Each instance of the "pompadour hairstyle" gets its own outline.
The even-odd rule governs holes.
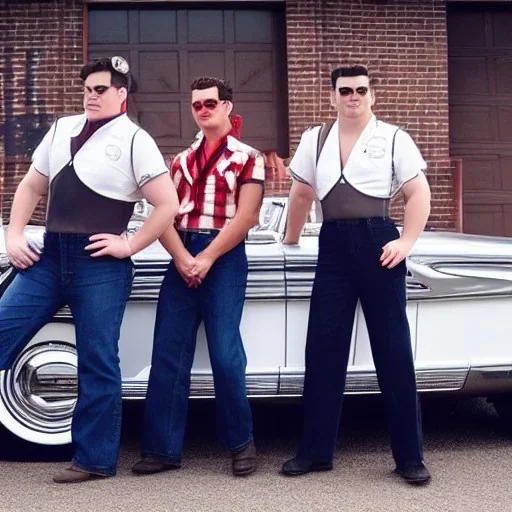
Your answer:
[[[111,74],[111,85],[120,88],[125,87],[129,93],[130,91],[132,80],[131,74],[129,71],[125,74],[115,70],[112,64],[112,58],[107,57],[88,63],[82,67],[80,73],[80,78],[84,81],[93,73],[105,71],[109,71]]]
[[[191,85],[191,90],[202,90],[207,89],[213,87],[217,87],[218,91],[219,99],[222,101],[233,101],[233,92],[232,88],[229,83],[224,80],[218,78],[212,77],[199,77],[194,80]]]
[[[336,86],[337,79],[340,77],[369,76],[368,70],[365,66],[361,65],[355,65],[351,66],[340,67],[335,69],[331,72],[331,81],[332,89],[335,90]]]

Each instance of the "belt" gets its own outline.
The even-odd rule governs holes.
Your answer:
[[[220,230],[216,229],[206,229],[192,228],[190,229],[178,230],[178,232],[184,234],[188,233],[192,234],[213,235],[214,235],[218,234]]]
[[[354,218],[338,219],[327,220],[322,223],[325,225],[335,225],[339,226],[344,225],[381,225],[386,223],[393,222],[389,217],[383,216],[385,217]]]

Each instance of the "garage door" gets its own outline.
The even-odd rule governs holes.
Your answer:
[[[90,59],[118,54],[126,58],[131,65],[137,88],[130,101],[129,112],[146,129],[152,134],[165,154],[174,154],[188,146],[197,130],[190,113],[190,84],[196,76],[211,75],[229,79],[234,91],[235,112],[243,115],[244,123],[242,133],[244,141],[263,151],[273,149],[286,156],[288,147],[287,81],[285,59],[285,13],[279,10],[231,9],[179,9],[163,7],[125,8],[90,7],[88,15],[88,50]]]
[[[512,236],[512,9],[508,6],[493,5],[461,7],[455,4],[448,8],[449,87],[451,156],[463,158],[463,185],[464,231],[471,233]]]

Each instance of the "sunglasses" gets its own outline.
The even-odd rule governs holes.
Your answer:
[[[360,87],[358,87],[354,90],[353,88],[349,87],[341,87],[338,89],[340,96],[344,96],[344,97],[355,94],[356,93],[360,96],[365,96],[370,88],[363,86]]]
[[[218,106],[219,102],[218,100],[214,99],[207,99],[203,101],[205,102],[197,101],[193,102],[192,104],[192,108],[197,112],[201,111],[204,107],[208,110],[212,111]]]
[[[94,92],[99,96],[103,95],[106,91],[112,87],[116,87],[113,85],[108,85],[110,86],[102,85],[98,85],[93,87],[85,86],[84,90],[84,94],[91,94]]]

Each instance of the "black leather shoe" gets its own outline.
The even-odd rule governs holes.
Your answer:
[[[179,469],[179,464],[168,463],[164,462],[152,457],[144,457],[134,464],[132,468],[132,472],[138,474],[153,474],[161,472],[170,470]]]
[[[408,483],[415,485],[424,485],[430,482],[431,476],[429,472],[423,462],[421,464],[413,466],[398,467],[395,469],[395,473],[405,480]]]
[[[319,471],[328,471],[333,469],[332,463],[328,463],[319,461],[315,461],[300,459],[296,457],[285,462],[282,466],[282,474],[289,476],[297,476],[306,474],[310,472]]]
[[[235,476],[247,476],[251,474],[256,471],[258,464],[255,445],[252,440],[245,448],[240,451],[232,453],[232,471]]]

